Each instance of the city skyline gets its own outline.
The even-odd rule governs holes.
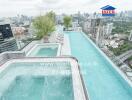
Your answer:
[[[0,0],[0,17],[9,17],[16,16],[18,14],[22,14],[32,16],[38,15],[38,14],[46,12],[52,10],[58,14],[64,13],[69,14],[75,13],[79,11],[83,13],[84,12],[90,13],[97,12],[101,12],[100,8],[107,5],[111,5],[115,7],[117,12],[129,10],[132,10],[132,5],[131,7],[132,1],[128,0],[123,1],[121,0],[116,0],[118,1],[112,0],[107,1],[105,0],[100,0],[102,1],[94,0],[69,0],[71,1],[65,0],[4,0]]]

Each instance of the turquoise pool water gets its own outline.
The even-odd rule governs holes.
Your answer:
[[[38,46],[32,50],[28,56],[35,57],[52,57],[57,56],[58,49],[58,45],[54,45],[47,47],[49,46],[46,47],[42,45]]]
[[[78,59],[80,64],[81,72],[83,74],[83,78],[87,89],[89,94],[90,100],[132,100],[132,87],[120,76],[117,71],[113,68],[111,63],[107,61],[105,57],[91,44],[90,40],[86,39],[81,33],[77,32],[69,32],[65,34],[67,34],[69,35],[71,47],[73,57],[74,56]]]
[[[35,54],[31,54],[32,56],[39,57],[45,57],[56,56],[57,54],[57,48],[51,49],[53,48],[40,48]]]
[[[70,64],[69,64],[66,62],[51,63],[35,62],[26,62],[22,63],[21,62],[17,63],[14,63],[12,64],[0,74],[0,100],[74,100],[73,88],[72,84],[72,80]],[[65,75],[65,71],[69,71],[69,73]]]

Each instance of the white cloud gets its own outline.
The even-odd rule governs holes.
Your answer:
[[[40,13],[40,11],[43,12],[51,10],[53,10],[57,13],[71,13],[79,11],[86,12],[99,12],[101,7],[107,5],[111,5],[117,8],[117,11],[126,10],[132,10],[132,5],[131,7],[132,1],[130,0],[0,0],[0,16],[13,16],[19,14],[35,15]]]

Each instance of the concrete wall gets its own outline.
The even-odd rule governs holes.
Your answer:
[[[0,54],[0,65],[11,59],[20,58],[25,57],[27,52],[36,44],[40,41],[34,41],[32,42],[26,46],[23,50],[19,51],[10,51],[4,52]]]
[[[0,54],[0,65],[11,59],[19,58],[24,57],[25,57],[25,52],[17,51],[13,52],[5,52]]]
[[[40,42],[38,41],[32,41],[31,43],[26,46],[26,47],[22,49],[22,52],[28,53],[27,52],[36,44]]]

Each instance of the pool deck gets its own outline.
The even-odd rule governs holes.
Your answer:
[[[15,51],[9,52],[11,51],[7,52],[4,52],[0,54],[0,65],[4,63],[9,60],[9,58],[10,56],[10,59],[17,58],[26,57],[27,53],[37,44],[44,44],[45,46],[45,43],[41,43],[40,41],[33,41],[24,48],[20,51]],[[71,50],[69,38],[67,34],[64,34],[64,36],[63,45],[61,45],[60,50],[57,52],[60,53],[56,56],[71,56]],[[54,43],[48,43],[51,44],[56,44],[56,42],[52,42]],[[60,44],[62,43],[57,43]],[[48,44],[47,42],[46,44]],[[18,56],[19,55],[21,56]]]
[[[63,43],[61,47],[61,51],[58,52],[62,52],[60,54],[60,56],[70,56],[71,54],[71,50],[69,36],[66,34],[64,34],[64,38]],[[44,44],[46,43],[41,43],[40,41],[34,41],[32,42],[22,50],[23,52],[27,53],[27,52],[31,50],[29,49],[31,49],[37,44],[42,44],[46,45]],[[47,43],[45,44],[56,44],[56,42],[52,42],[51,43]],[[59,44],[59,43],[58,42],[58,44]],[[61,43],[60,42],[60,44],[61,44]]]
[[[62,42],[64,42],[62,46],[61,53],[62,56],[69,55],[71,55],[71,50],[69,38],[67,34],[64,34],[64,41]]]

